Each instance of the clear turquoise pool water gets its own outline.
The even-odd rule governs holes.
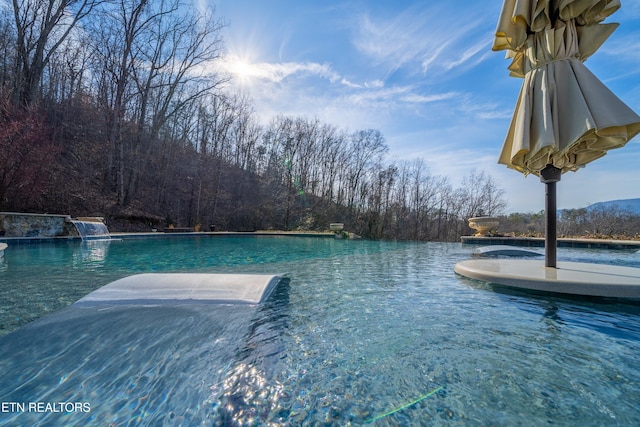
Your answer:
[[[90,411],[54,412],[0,411],[0,424],[15,425],[372,425],[512,426],[517,425],[640,425],[640,306],[619,301],[574,299],[517,292],[462,278],[453,272],[454,263],[469,258],[472,247],[456,244],[354,241],[295,237],[206,237],[14,246],[0,263],[0,318],[5,332],[36,318],[40,319],[0,338],[1,402],[78,402],[90,405]],[[96,288],[130,274],[154,271],[287,273],[289,278],[263,306],[211,305],[135,306],[79,309],[69,305]],[[558,259],[640,266],[638,255],[619,251],[559,249]]]

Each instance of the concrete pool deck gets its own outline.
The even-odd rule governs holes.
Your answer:
[[[193,237],[198,236],[281,236],[302,237],[336,238],[336,233],[332,232],[292,231],[267,231],[245,232],[166,232],[159,231],[157,232],[110,232],[110,239],[159,238]],[[80,241],[83,239],[79,237],[64,236],[60,237],[6,237],[0,236],[0,243],[28,244],[49,243],[72,241]],[[98,240],[108,240],[104,238]],[[98,239],[86,239],[89,240],[96,240]]]
[[[170,232],[166,233],[161,231],[155,232],[140,232],[136,233],[118,232],[114,232],[110,233],[112,237],[119,238],[152,237],[165,237],[188,236],[196,236],[200,235],[209,236],[283,236],[306,237],[335,237],[336,233],[332,232],[296,231],[264,231],[247,232],[220,231],[208,232]]]
[[[597,239],[591,238],[557,238],[557,247],[591,248],[596,249],[635,249],[640,250],[640,240]],[[529,237],[515,237],[481,236],[462,236],[460,241],[464,244],[479,245],[506,245],[530,247],[544,247],[545,238]]]

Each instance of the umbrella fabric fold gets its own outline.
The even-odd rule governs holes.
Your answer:
[[[526,174],[540,175],[541,170],[551,164],[563,172],[574,171],[592,161],[605,155],[608,150],[621,147],[640,132],[640,117],[605,86],[583,63],[617,28],[617,24],[606,24],[601,22],[620,7],[620,1],[592,0],[505,0],[494,40],[493,50],[507,50],[507,56],[512,59],[509,69],[512,76],[524,78],[511,124],[499,159],[500,163]]]
[[[493,51],[503,50],[520,51],[530,34],[540,32],[551,26],[557,21],[567,22],[573,20],[581,27],[595,27],[621,7],[620,0],[505,0],[499,19],[493,46]],[[585,39],[584,43],[584,49],[593,53],[604,40],[599,43],[595,48],[588,47],[589,40]],[[601,31],[593,28],[589,31]]]

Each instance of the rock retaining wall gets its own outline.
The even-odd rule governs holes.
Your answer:
[[[0,212],[0,237],[79,237],[77,229],[71,222],[71,217],[67,215],[37,214],[22,213]]]

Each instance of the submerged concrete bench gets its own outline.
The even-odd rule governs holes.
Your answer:
[[[187,273],[145,273],[126,277],[110,283],[98,289],[79,300],[74,304],[83,305],[110,304],[163,304],[181,302],[195,302],[237,304],[258,304],[266,300],[280,282],[285,278],[281,275],[249,274],[209,274]]]

